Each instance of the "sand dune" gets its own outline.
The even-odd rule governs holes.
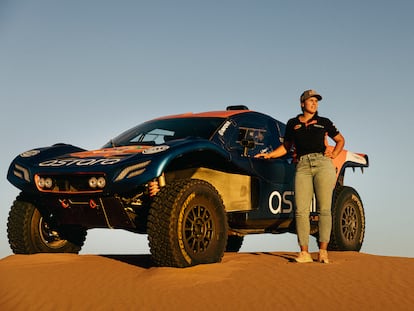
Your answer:
[[[197,266],[183,269],[154,267],[148,255],[90,255],[56,254],[12,255],[0,260],[0,311],[14,310],[196,310],[368,310],[414,310],[414,258],[392,257],[379,256],[353,252],[330,252],[332,264],[326,265],[317,263],[299,264],[292,262],[295,253],[271,252],[273,253],[226,253],[221,263]]]

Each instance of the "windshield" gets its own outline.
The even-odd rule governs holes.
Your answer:
[[[196,137],[210,139],[217,128],[221,125],[224,120],[223,118],[173,118],[171,119],[166,119],[149,121],[135,127],[123,133],[106,144],[104,148],[109,147],[133,145],[158,145],[163,144],[167,141],[188,137]]]

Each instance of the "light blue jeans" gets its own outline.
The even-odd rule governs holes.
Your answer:
[[[319,215],[319,242],[329,242],[332,225],[331,208],[333,191],[336,181],[336,172],[332,160],[320,153],[312,153],[300,157],[299,161],[296,167],[295,180],[295,198],[296,210],[295,215],[298,240],[300,246],[308,246],[309,242],[310,226],[310,209],[313,196],[315,194]]]

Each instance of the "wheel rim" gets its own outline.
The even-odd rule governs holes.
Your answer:
[[[42,216],[39,221],[39,232],[42,242],[50,248],[59,248],[66,244],[66,240],[61,239],[57,231],[52,230],[49,226],[46,221],[45,222]]]
[[[191,208],[188,212],[185,217],[185,221],[183,230],[183,234],[187,247],[192,250],[196,254],[201,253],[207,250],[212,241],[214,229],[214,222],[211,215],[210,211],[206,208],[200,205],[196,205]]]
[[[356,209],[351,205],[349,205],[344,208],[344,211],[342,215],[342,222],[341,226],[342,228],[342,232],[346,240],[351,241],[355,240],[356,238],[358,226],[358,217]]]

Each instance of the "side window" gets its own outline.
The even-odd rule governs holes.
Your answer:
[[[226,128],[225,145],[228,150],[236,153],[241,156],[248,157],[252,157],[259,153],[270,152],[283,143],[283,137],[285,129],[285,125],[277,120],[261,115],[254,114],[250,115],[245,114],[242,118],[233,118]]]
[[[239,127],[238,136],[236,143],[240,145],[243,149],[243,156],[253,156],[258,153],[262,152],[262,150],[267,150],[272,147],[268,144],[269,136],[266,129],[261,129],[249,127],[243,127]]]

